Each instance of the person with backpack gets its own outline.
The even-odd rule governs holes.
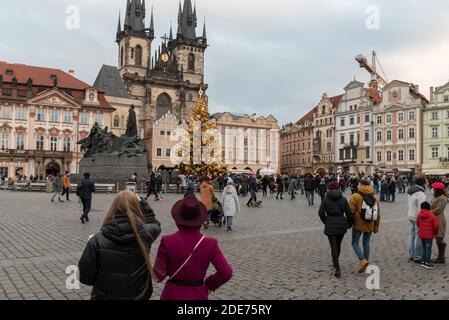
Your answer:
[[[233,270],[221,251],[216,238],[208,237],[201,233],[201,227],[207,219],[209,210],[193,195],[188,195],[173,206],[171,213],[179,230],[175,233],[162,237],[154,267],[154,272],[159,282],[168,279],[161,295],[161,300],[208,300],[209,293],[218,289],[232,278]],[[213,274],[206,276],[211,263],[217,271]]]
[[[339,261],[339,257],[341,252],[341,244],[347,231],[353,225],[353,215],[346,198],[345,198],[340,190],[341,186],[336,182],[332,182],[327,187],[328,192],[321,204],[319,211],[319,216],[325,227],[324,233],[328,238],[330,245],[333,264],[335,271],[334,277],[341,278],[341,273]]]
[[[422,261],[421,266],[432,270],[435,266],[431,263],[432,245],[433,239],[438,235],[439,229],[439,222],[436,216],[430,211],[431,207],[428,202],[423,202],[421,205],[421,210],[417,218],[417,225],[419,229],[419,238],[421,242],[422,246]]]
[[[379,204],[378,200],[374,196],[374,190],[371,186],[370,182],[366,180],[361,180],[358,185],[357,192],[352,195],[349,201],[349,205],[354,216],[354,222],[352,234],[352,246],[359,260],[359,266],[358,273],[364,273],[369,264],[370,252],[370,241],[373,233],[378,233],[381,218]],[[363,251],[360,247],[360,239],[363,238]]]
[[[147,201],[143,200],[135,193],[128,191],[122,191],[114,200],[111,207],[107,213],[100,232],[90,238],[79,262],[79,270],[80,282],[93,287],[91,294],[91,300],[149,300],[152,294],[153,289],[151,277],[155,277],[150,258],[150,249],[152,244],[161,232],[160,224]]]

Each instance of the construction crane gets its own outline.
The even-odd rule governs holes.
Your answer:
[[[368,59],[363,55],[357,55],[355,59],[360,65],[360,67],[365,69],[370,73],[371,77],[371,82],[375,81],[385,87],[388,83],[388,81],[377,72],[377,65],[378,63],[380,67],[385,75],[378,59],[375,51],[373,51],[372,56],[372,61],[370,66],[368,63]]]

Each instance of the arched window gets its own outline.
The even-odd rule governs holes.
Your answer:
[[[172,112],[172,100],[170,96],[166,93],[162,93],[162,94],[158,96],[156,106],[156,120],[160,119],[163,116],[169,111]]]
[[[122,67],[124,64],[124,49],[122,45],[120,55],[120,61]]]
[[[142,64],[142,47],[139,45],[137,45],[135,49],[135,64],[139,66],[143,65]]]
[[[118,127],[120,127],[120,118],[117,114],[114,118],[113,126],[117,128]]]
[[[134,59],[134,48],[131,48],[131,59]]]
[[[188,56],[188,70],[190,71],[194,71],[195,69],[195,55],[192,53],[191,52]]]

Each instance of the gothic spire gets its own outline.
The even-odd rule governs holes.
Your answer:
[[[202,37],[203,39],[207,39],[206,30],[206,21],[204,17],[203,33]]]
[[[146,16],[146,7],[145,0],[142,0],[142,5],[141,5],[144,19]]]
[[[130,25],[131,9],[131,1],[129,0],[127,0],[127,3],[125,15],[125,26],[128,25]]]
[[[127,0],[127,11],[125,23],[125,29],[140,33],[144,32],[145,28],[145,14],[144,10],[145,6],[145,1],[141,2],[140,0]]]
[[[193,22],[195,27],[197,27],[197,15],[196,6],[196,2],[195,2],[193,14]]]
[[[153,6],[151,11],[150,26],[150,36],[153,37],[154,37],[154,23],[153,10]]]
[[[122,29],[121,31],[121,12],[119,11],[118,27],[117,30],[117,36],[121,33]]]
[[[172,23],[171,21],[170,26],[169,41],[172,41],[173,39],[173,38]]]

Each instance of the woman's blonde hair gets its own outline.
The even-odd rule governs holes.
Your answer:
[[[133,231],[135,235],[140,249],[145,260],[146,265],[148,270],[150,274],[153,279],[157,279],[154,273],[151,261],[150,254],[150,247],[145,245],[138,231],[137,226],[137,220],[139,220],[143,227],[145,219],[143,214],[141,210],[140,203],[138,196],[134,193],[129,191],[123,191],[117,195],[113,202],[111,207],[107,213],[105,218],[103,224],[104,225],[113,220],[115,215],[121,213],[126,214],[128,218]]]

